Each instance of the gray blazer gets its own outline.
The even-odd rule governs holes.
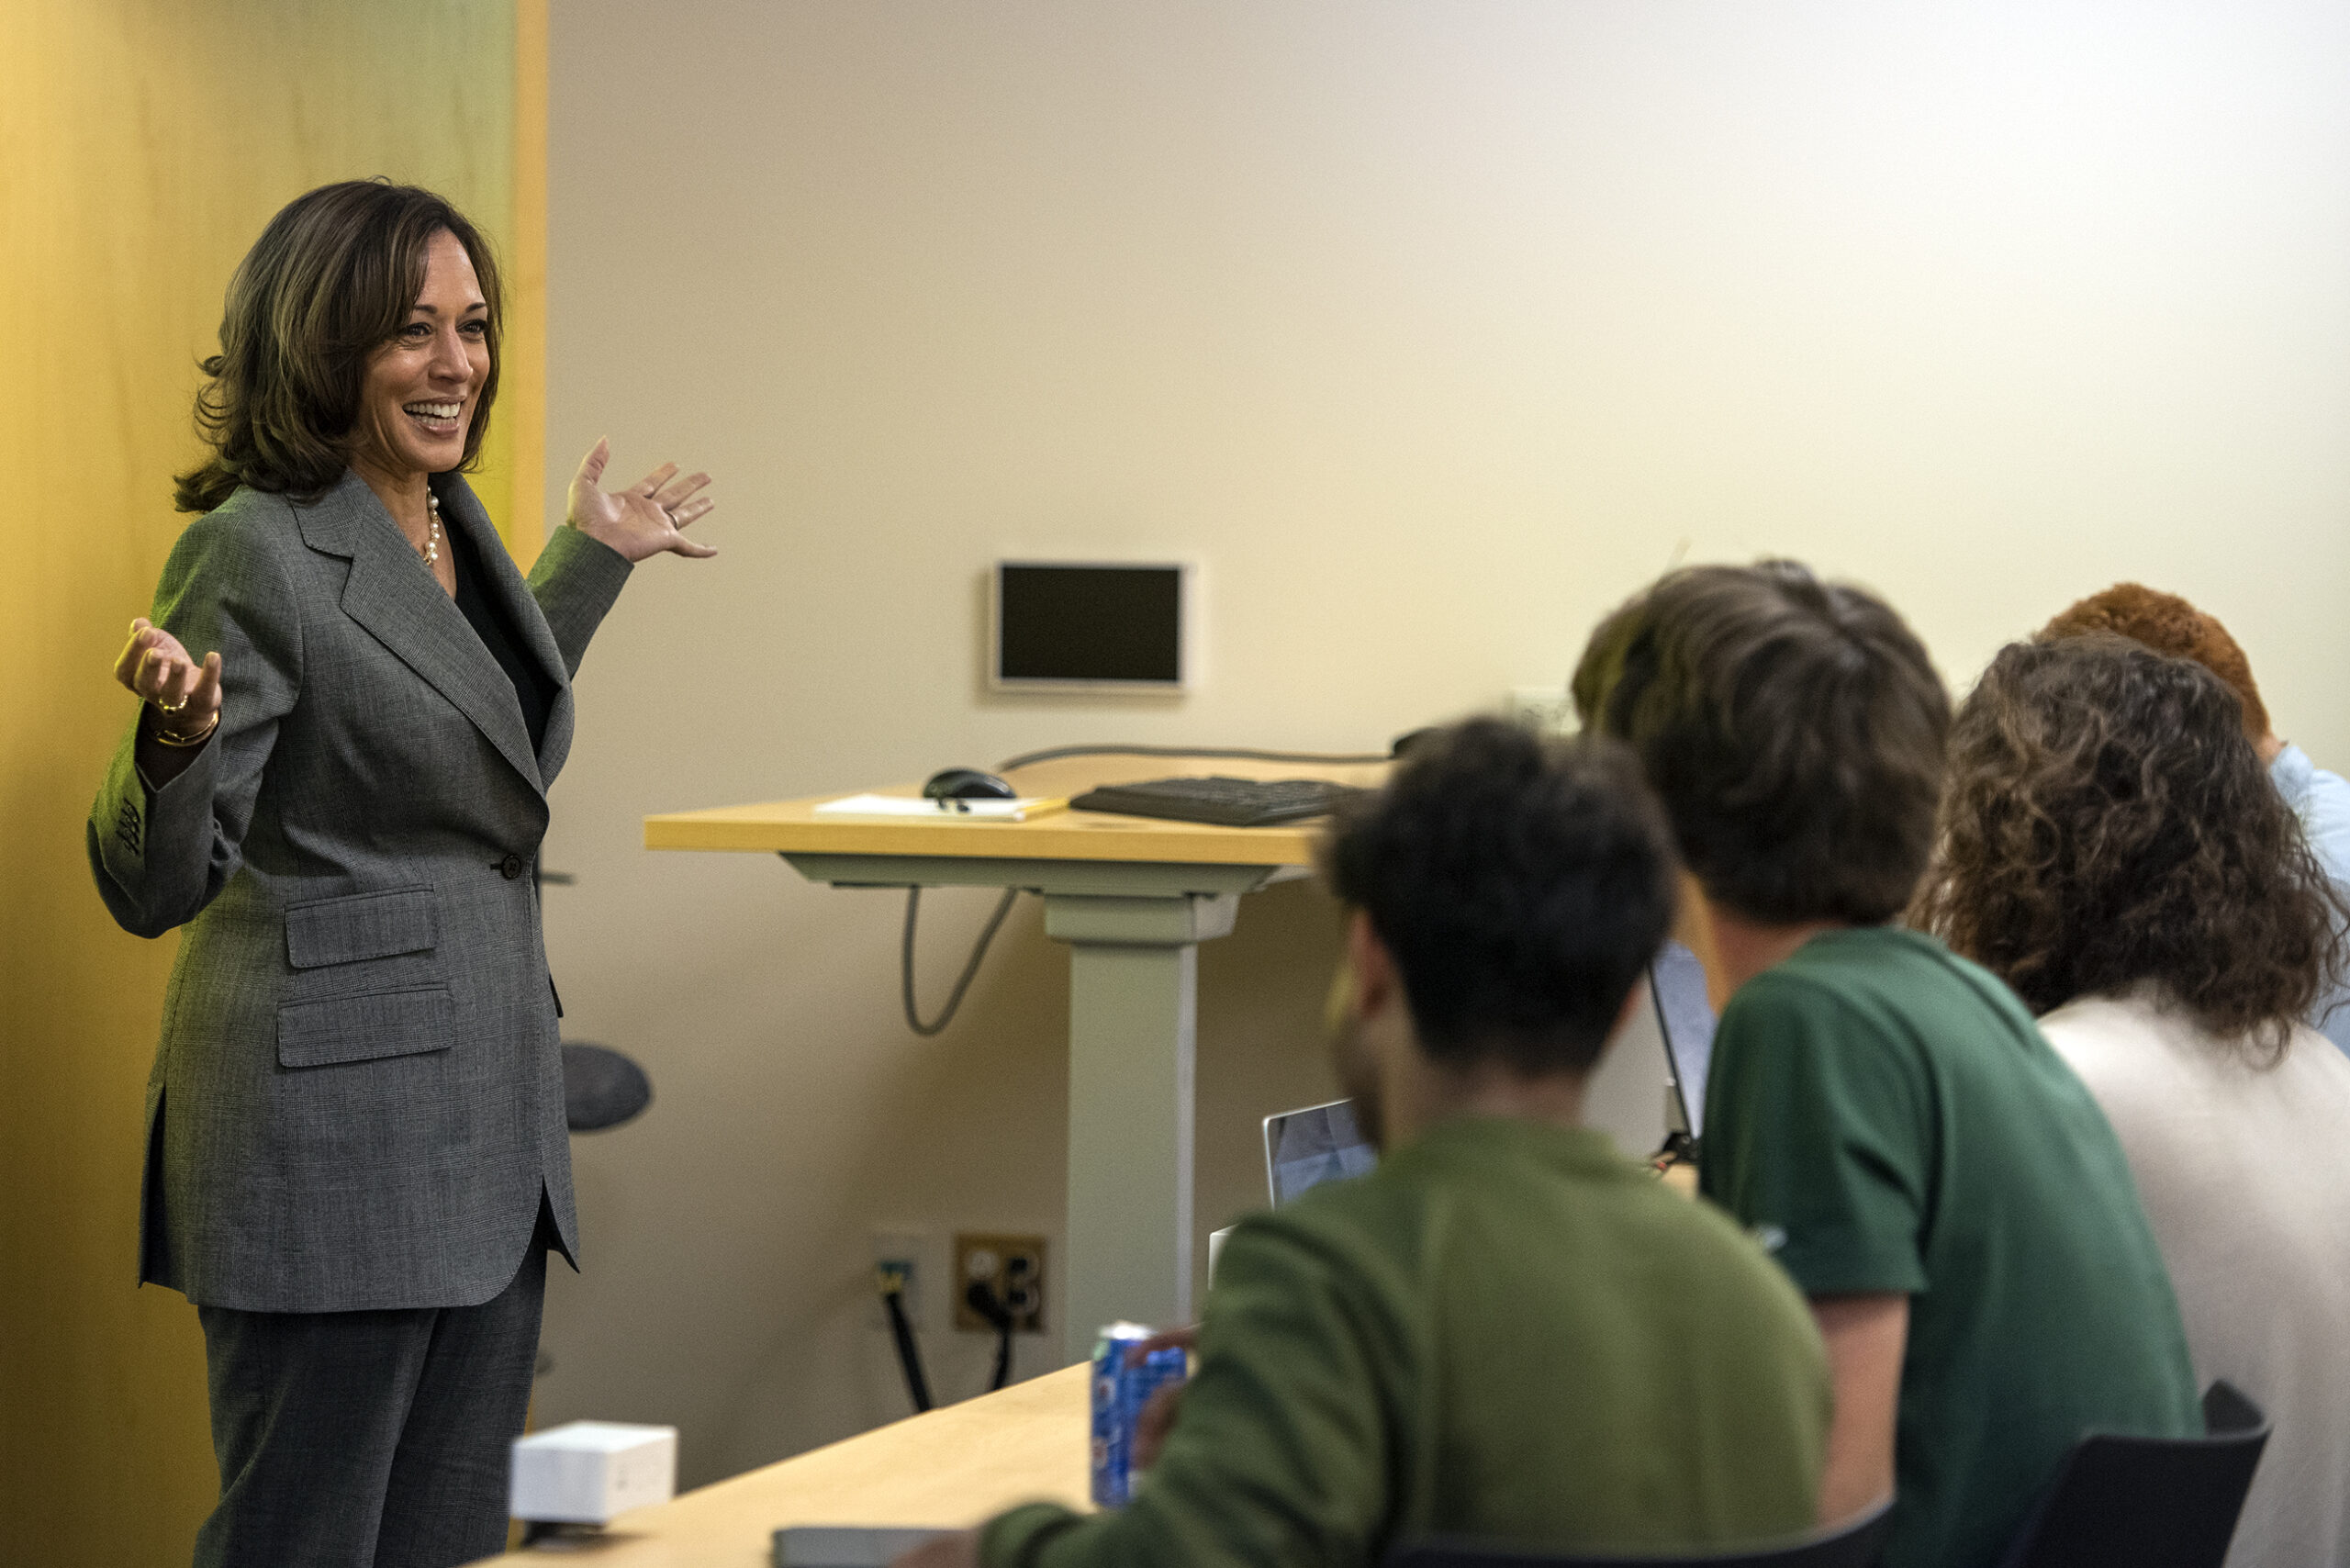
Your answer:
[[[328,1311],[478,1305],[510,1282],[547,1196],[567,1256],[576,1252],[557,1024],[532,866],[549,820],[546,795],[575,730],[570,676],[632,568],[619,554],[568,527],[554,531],[526,585],[462,477],[435,476],[444,527],[468,534],[522,644],[560,684],[535,756],[510,681],[363,480],[350,473],[313,505],[245,488],[185,528],[164,569],[152,617],[198,657],[217,648],[224,659],[221,725],[187,770],[159,790],[144,786],[127,734],[94,804],[86,841],[99,892],[122,927],[149,937],[185,924],[149,1088],[140,1275],[204,1305],[259,1311]]]

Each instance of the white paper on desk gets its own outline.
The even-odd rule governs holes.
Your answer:
[[[926,798],[917,799],[866,793],[822,802],[813,808],[815,814],[954,821],[1024,821],[1029,814],[1049,804],[1055,810],[1064,809],[1062,802],[1043,798],[1000,799],[985,798],[945,803]]]

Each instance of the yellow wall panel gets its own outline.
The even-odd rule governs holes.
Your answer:
[[[380,174],[443,190],[515,255],[517,33],[513,0],[415,0],[395,6],[307,0],[0,0],[0,1475],[6,1475],[7,1559],[59,1567],[180,1562],[215,1490],[196,1315],[175,1294],[133,1289],[140,1117],[172,942],[143,943],[113,928],[89,884],[80,825],[101,768],[131,710],[108,666],[184,520],[170,506],[171,476],[198,456],[188,414],[230,269],[278,207],[318,183]],[[511,379],[477,487],[526,558],[538,543],[538,375]],[[523,225],[524,279],[544,275],[536,216]],[[520,452],[531,476],[519,530],[510,478]],[[543,37],[543,0],[531,1],[522,36]],[[543,178],[520,182],[534,215]],[[538,307],[518,300],[532,342]]]

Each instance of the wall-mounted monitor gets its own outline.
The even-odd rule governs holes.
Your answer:
[[[1006,560],[996,563],[991,584],[990,687],[1005,690],[1113,690],[1172,693],[1184,689],[1190,674],[1189,622],[1192,572],[1181,563],[1103,563]]]

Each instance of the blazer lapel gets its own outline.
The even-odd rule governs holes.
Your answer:
[[[296,509],[309,546],[349,558],[352,567],[341,599],[343,610],[465,716],[534,790],[543,794],[543,780],[510,681],[446,592],[442,590],[362,478],[349,472],[312,507]],[[453,525],[444,500],[443,527]]]
[[[508,626],[520,639],[528,654],[555,683],[543,738],[536,761],[540,779],[552,779],[566,754],[576,718],[570,679],[559,647],[536,600],[486,511],[462,475],[452,473],[433,476],[432,485],[441,498],[443,528],[464,528],[487,572],[486,592],[506,615]]]

